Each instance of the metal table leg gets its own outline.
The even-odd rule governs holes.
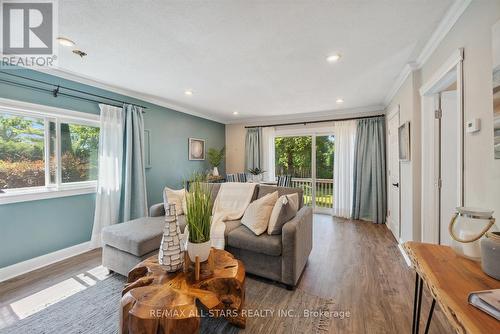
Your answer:
[[[425,334],[428,334],[433,313],[436,301],[434,298],[433,298],[431,306],[428,317],[425,330]]]
[[[415,288],[414,296],[413,315],[412,330],[412,334],[415,334],[416,320],[416,315],[418,300],[418,292],[420,280],[418,273],[416,273]]]

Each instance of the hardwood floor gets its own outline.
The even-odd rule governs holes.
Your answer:
[[[312,294],[333,299],[335,311],[350,311],[350,319],[336,319],[329,333],[411,333],[415,277],[414,271],[408,267],[391,232],[386,225],[340,219],[325,215],[314,215],[314,247],[298,287]],[[432,319],[429,333],[452,333],[452,329],[437,306]],[[432,297],[424,290],[424,296],[421,317],[421,328],[423,332]]]
[[[314,248],[298,287],[309,293],[334,300],[334,311],[349,312],[349,317],[335,319],[329,333],[411,333],[414,285],[415,277],[413,271],[406,264],[391,233],[385,225],[376,225],[372,223],[337,219],[324,215],[314,215]],[[71,278],[88,286],[86,278],[93,277],[91,269],[100,266],[101,254],[100,250],[95,250],[18,277],[0,284],[0,329],[20,319],[13,310],[13,304],[34,294]],[[436,307],[429,333],[451,333],[452,331],[441,311]],[[421,324],[422,333],[430,305],[430,297],[424,288],[424,297]]]

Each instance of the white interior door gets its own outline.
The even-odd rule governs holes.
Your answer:
[[[448,231],[448,224],[456,208],[460,202],[459,176],[460,162],[459,154],[460,126],[457,93],[456,91],[446,91],[441,93],[441,130],[440,171],[441,180],[440,189],[440,210],[439,243],[445,245],[451,245],[451,238]]]
[[[400,239],[400,185],[399,152],[398,130],[399,126],[399,110],[396,111],[390,114],[390,118],[388,122],[388,182],[389,180],[388,189],[388,215],[387,219],[389,227],[398,242]]]

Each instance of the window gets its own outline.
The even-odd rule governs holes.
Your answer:
[[[45,185],[45,175],[44,152],[45,148],[44,133],[44,119],[38,118],[16,116],[4,113],[0,113],[0,189],[10,189],[32,187],[39,187]]]
[[[0,204],[6,202],[1,198],[24,193],[32,193],[54,192],[82,188],[95,188],[98,174],[98,157],[99,129],[98,116],[58,109],[54,112],[43,113],[38,110],[18,110],[7,107],[3,107],[0,100],[0,191]],[[46,110],[51,108],[39,106]]]

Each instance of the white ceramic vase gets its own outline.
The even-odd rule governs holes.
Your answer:
[[[209,239],[209,241],[202,243],[193,243],[189,241],[187,243],[187,249],[188,255],[191,261],[195,262],[197,256],[199,257],[199,261],[202,262],[207,261],[209,256],[211,247],[211,242]]]
[[[219,176],[218,167],[213,167],[213,176]]]

